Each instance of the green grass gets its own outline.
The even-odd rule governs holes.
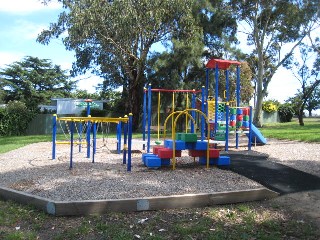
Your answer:
[[[0,149],[0,153],[4,153],[21,147],[25,146],[29,144],[40,142],[46,142],[51,141],[51,137],[48,135],[33,135],[31,136],[16,136],[4,137],[0,137],[0,144],[1,148]]]
[[[246,239],[319,239],[320,233],[315,226],[314,227],[308,219],[302,219],[301,216],[293,215],[284,209],[274,208],[266,202],[230,205],[219,207],[212,207],[197,209],[184,209],[127,213],[109,213],[98,216],[74,217],[55,217],[44,214],[30,207],[10,202],[0,201],[0,239],[53,239],[55,240],[66,239],[138,239],[138,235],[142,239]],[[147,219],[143,224],[138,221],[142,219]]]
[[[279,123],[265,124],[260,130],[265,137],[270,138],[293,140],[308,142],[320,142],[320,118],[306,118],[304,120],[305,126],[300,126],[297,119],[293,119],[293,122],[283,123]]]

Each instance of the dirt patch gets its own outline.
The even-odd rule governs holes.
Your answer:
[[[287,209],[298,215],[302,215],[310,218],[319,228],[320,230],[320,190],[314,190],[316,191],[311,191],[301,192],[284,195],[281,196],[274,199],[268,201],[272,204],[276,204],[283,208]]]

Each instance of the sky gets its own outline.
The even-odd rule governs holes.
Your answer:
[[[75,61],[74,52],[66,50],[60,39],[52,40],[47,46],[36,42],[36,38],[41,31],[48,28],[50,24],[56,21],[60,12],[62,12],[62,6],[54,0],[46,6],[42,5],[40,0],[1,0],[0,9],[0,68],[3,68],[15,61],[19,61],[26,56],[31,56],[51,60],[53,64],[61,65],[63,69],[71,69],[72,63]],[[275,99],[281,102],[294,95],[299,87],[299,82],[291,74],[288,70],[282,68],[277,71],[268,88],[269,95],[267,99]],[[89,78],[78,82],[78,89],[85,89],[89,92],[94,92],[97,84],[102,80],[95,76]],[[80,79],[84,78],[82,75]]]

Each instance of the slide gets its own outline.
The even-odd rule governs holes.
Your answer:
[[[263,135],[261,133],[257,127],[252,124],[252,142],[255,142],[255,138],[257,143],[266,144],[267,142],[267,141]],[[248,134],[247,135],[248,137]]]

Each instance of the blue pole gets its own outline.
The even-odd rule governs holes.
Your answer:
[[[202,93],[201,98],[201,110],[204,114],[208,115],[206,114],[205,95],[205,88],[206,87],[202,86],[201,93]],[[201,139],[203,142],[204,138],[205,126],[204,122],[204,118],[205,117],[201,116]]]
[[[206,90],[205,95],[206,93],[205,99],[208,99],[209,93],[209,73],[210,73],[208,68],[206,68],[206,85],[205,86]]]
[[[152,97],[151,84],[149,84],[148,87],[148,134],[147,149],[147,153],[151,152],[150,151],[150,145],[151,137],[150,135],[151,125],[152,111],[151,113],[152,107]]]
[[[117,141],[116,146],[117,151],[119,154],[119,122],[117,123],[116,132],[116,137]]]
[[[87,102],[87,116],[91,115],[90,114],[90,102]]]
[[[124,141],[123,156],[123,164],[126,164],[126,160],[127,148],[127,141],[128,127],[128,123],[126,122],[124,122]],[[125,116],[126,118],[128,117],[126,116]]]
[[[87,158],[90,158],[90,143],[91,127],[91,123],[90,119],[87,123],[87,131],[86,135],[87,145]],[[87,116],[90,117],[90,116],[91,115]]]
[[[249,111],[250,111],[249,116],[249,133],[248,146],[248,150],[251,150],[252,144],[252,106],[250,106]]]
[[[96,124],[98,123],[94,122],[93,125],[93,144],[92,149],[93,147],[92,152],[92,162],[93,164],[95,160],[96,148],[96,133],[97,129]]]
[[[79,152],[81,152],[82,148],[82,129],[83,125],[82,127],[82,122],[79,122]]]
[[[71,141],[70,144],[70,164],[69,169],[72,169],[73,165],[73,161],[72,163],[73,159],[72,160],[73,156],[73,141],[74,135],[73,137],[74,129],[74,122],[75,121],[71,120],[70,133],[71,137],[70,135],[71,140],[69,141]]]
[[[120,120],[118,124],[117,134],[118,138],[117,136],[118,142],[118,154],[122,153],[121,152],[121,142],[122,128],[122,123]]]
[[[143,140],[144,142],[146,138],[145,134],[146,136],[146,120],[147,104],[147,90],[145,87],[144,89],[143,106],[143,111],[142,124],[142,128]],[[145,150],[145,143],[143,143],[143,150]]]
[[[52,159],[55,159],[56,153],[56,136],[57,126],[56,124],[57,116],[55,113],[53,116],[52,123],[53,127],[52,134]]]
[[[225,146],[225,150],[228,151],[229,135],[229,102],[230,98],[229,81],[229,72],[228,68],[225,72],[226,76],[226,125],[225,123],[226,127],[225,140],[226,138]]]
[[[128,135],[128,156],[127,171],[131,171],[131,153],[132,137],[132,120],[133,116],[132,113],[129,113],[129,118]]]
[[[240,66],[238,65],[236,69],[237,78],[236,79],[236,106],[239,107],[240,105],[240,86],[241,88],[240,83]],[[239,132],[238,134],[236,130],[236,149],[238,149],[239,143]]]

